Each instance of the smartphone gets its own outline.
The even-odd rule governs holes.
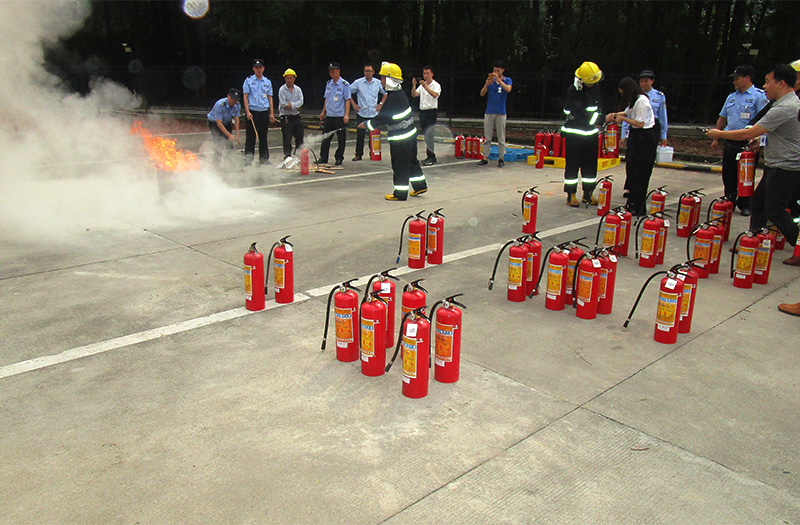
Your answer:
[[[703,133],[705,133],[710,129],[708,128],[696,127],[697,130]]]

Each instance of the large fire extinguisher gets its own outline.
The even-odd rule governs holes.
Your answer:
[[[768,284],[769,275],[776,241],[775,235],[767,228],[763,228],[757,235],[759,242],[754,263],[753,274],[753,282],[756,284]]]
[[[270,259],[274,260],[272,266],[275,291],[275,299],[277,303],[285,304],[293,302],[294,298],[293,257],[293,245],[286,240],[291,236],[285,236],[272,245],[266,266],[265,295],[268,293],[267,288],[269,277]]]
[[[427,262],[430,264],[442,264],[443,260],[444,219],[445,216],[441,213],[442,207],[427,215],[427,235],[426,246]]]
[[[734,287],[746,289],[752,288],[753,280],[753,272],[756,253],[760,242],[753,231],[745,231],[738,235],[733,245],[732,252],[730,270],[730,276],[733,280]],[[734,261],[736,262],[735,268]]]
[[[711,262],[712,249],[714,238],[714,233],[710,228],[710,224],[704,223],[695,228],[692,233],[687,239],[686,248],[687,259],[695,261],[693,265],[697,273],[699,278],[703,279],[709,276],[708,268]],[[693,252],[691,249],[691,242],[692,236],[696,237]]]
[[[602,249],[599,254],[601,264],[600,279],[598,289],[598,297],[597,314],[607,315],[612,312],[613,306],[615,283],[617,264],[617,257],[614,251],[615,247]]]
[[[753,152],[748,150],[744,150],[737,154],[738,168],[738,180],[737,191],[739,197],[749,197],[753,195],[755,172],[755,156]]]
[[[601,216],[608,212],[610,209],[612,190],[612,182],[613,178],[610,176],[600,178],[599,184],[597,216]]]
[[[430,312],[430,316],[434,324],[434,380],[443,383],[454,383],[458,381],[460,369],[462,319],[462,309],[467,309],[465,305],[454,299],[464,294],[455,294],[435,303]]]
[[[717,220],[723,227],[723,242],[727,242],[729,239],[731,219],[735,205],[732,199],[726,196],[725,196],[714,199],[710,204],[707,213],[707,221]]]
[[[307,148],[302,148],[300,151],[300,175],[309,175],[310,171],[309,170],[309,152]]]
[[[488,283],[488,289],[492,291],[499,261],[506,248],[510,246],[509,252],[507,295],[508,300],[514,302],[524,302],[526,297],[526,280],[528,273],[527,267],[528,263],[529,246],[526,242],[528,236],[524,236],[519,238],[510,240],[503,245],[496,258],[492,274]]]
[[[402,347],[402,360],[403,377],[402,394],[407,397],[415,399],[425,397],[428,391],[430,360],[430,323],[421,307],[404,315],[399,328],[400,332],[393,357],[384,370],[388,373]]]
[[[596,318],[599,294],[599,289],[601,276],[602,264],[594,251],[590,251],[581,256],[578,262],[576,269],[575,281],[573,285],[573,306],[576,310],[576,317],[588,320]]]
[[[360,354],[362,374],[373,377],[383,375],[386,361],[387,302],[380,296],[380,292],[364,293],[364,298],[361,303],[360,322]]]
[[[531,298],[539,292],[535,286],[539,279],[539,267],[541,262],[542,248],[542,242],[537,236],[538,231],[528,236],[525,242],[528,248],[526,285],[525,290],[526,296]]]
[[[378,293],[380,298],[384,300],[386,304],[386,316],[385,329],[386,341],[385,348],[392,348],[394,344],[395,313],[396,293],[396,284],[392,281],[399,281],[399,278],[389,273],[397,268],[391,268],[371,277],[365,289]]]
[[[688,261],[677,268],[676,275],[679,280],[683,282],[683,291],[678,331],[685,334],[690,332],[692,321],[697,289],[699,280],[699,276],[694,261]]]
[[[606,126],[606,130],[605,134],[606,140],[605,146],[608,153],[609,153],[609,157],[615,158],[619,156],[618,142],[619,132],[619,127],[616,123],[611,123]]]
[[[352,279],[334,287],[329,294],[327,304],[325,324],[321,350],[325,350],[329,325],[331,305],[333,301],[335,322],[336,358],[342,362],[352,362],[359,359],[359,342],[358,338],[359,332],[359,301],[358,294],[362,291],[351,284],[358,279]]]
[[[545,308],[553,311],[563,310],[565,306],[566,294],[567,271],[569,264],[569,251],[565,248],[568,243],[562,243],[549,249],[543,258],[542,267],[539,274],[539,278],[535,287],[535,291],[538,291],[541,280],[545,275],[547,276],[545,292]]]
[[[635,256],[639,261],[639,266],[646,268],[652,268],[656,265],[661,227],[656,216],[652,215],[642,217],[637,223],[636,230],[636,237]],[[641,243],[641,251],[639,248],[639,231],[640,227],[642,228]]]
[[[427,290],[419,284],[419,283],[425,279],[418,279],[404,286],[403,293],[401,297],[401,313],[405,314],[417,309],[426,307],[427,297]]]
[[[401,255],[406,224],[408,223],[408,268],[419,269],[425,267],[427,226],[427,220],[423,217],[424,209],[415,215],[409,215],[405,220],[401,228],[400,241],[396,262],[399,263]]]
[[[660,212],[664,212],[666,203],[666,195],[669,193],[664,189],[667,186],[661,186],[649,192],[647,197],[651,198],[650,199],[650,203],[649,214],[654,214]]]
[[[645,281],[623,326],[627,328],[635,310],[647,286],[656,276],[665,274],[660,283],[654,335],[654,340],[664,344],[674,344],[677,340],[677,336],[679,332],[680,318],[684,288],[683,282],[676,278],[676,267],[666,271],[660,271],[653,274]]]
[[[465,155],[465,138],[463,134],[459,133],[455,138],[454,143],[454,156],[457,158],[463,158]]]
[[[521,204],[523,221],[522,230],[523,233],[531,234],[537,231],[536,226],[538,207],[538,192],[536,191],[537,185],[523,192],[522,200]]]
[[[255,241],[251,245],[244,257],[244,279],[246,298],[246,309],[250,311],[259,311],[265,309],[265,282],[263,254],[258,252]]]
[[[370,141],[370,161],[382,161],[381,148],[381,135],[379,130],[375,129],[376,130],[371,130],[369,135]]]

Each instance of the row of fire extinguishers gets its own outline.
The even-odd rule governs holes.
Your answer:
[[[474,136],[459,134],[454,138],[454,156],[457,158],[484,160],[483,149],[486,139],[484,136]]]
[[[326,349],[331,309],[333,305],[336,357],[339,362],[361,361],[361,373],[372,378],[390,371],[399,354],[402,362],[402,394],[409,398],[424,398],[429,392],[429,368],[434,367],[434,379],[441,383],[456,383],[459,378],[461,351],[462,310],[467,307],[456,299],[463,294],[455,294],[435,303],[427,315],[427,290],[420,285],[421,279],[405,284],[401,298],[402,315],[399,327],[395,330],[396,281],[400,279],[390,274],[393,268],[370,277],[360,303],[358,295],[362,291],[352,284],[354,280],[344,282],[332,289],[328,297],[325,325],[321,349]],[[387,364],[387,351],[394,346],[394,353]],[[430,349],[433,342],[433,357]]]

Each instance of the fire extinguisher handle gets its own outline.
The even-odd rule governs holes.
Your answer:
[[[294,246],[293,244],[287,241],[287,239],[292,235],[288,235],[280,239],[279,243],[282,245],[286,244],[284,245]]]
[[[390,274],[390,272],[396,270],[397,268],[398,267],[393,267],[391,268],[386,270],[380,273],[381,276],[397,281],[401,279],[398,277]]]
[[[256,247],[257,242],[253,242],[249,248],[249,250],[248,251],[252,253],[258,253],[258,251]]]

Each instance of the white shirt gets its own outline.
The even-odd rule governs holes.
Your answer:
[[[438,97],[432,97],[422,85],[418,85],[417,90],[416,90],[420,98],[420,110],[425,110],[438,109]],[[432,79],[428,86],[434,93],[441,93],[441,87],[439,83]]]
[[[649,129],[654,127],[655,121],[653,110],[648,98],[646,95],[639,95],[632,109],[631,107],[626,108],[625,113],[628,118],[645,123],[642,129]]]

